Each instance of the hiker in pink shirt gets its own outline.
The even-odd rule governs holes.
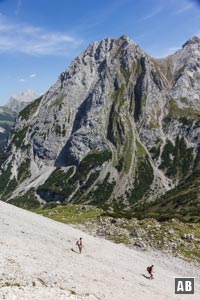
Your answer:
[[[82,241],[82,238],[80,238],[76,243],[76,244],[78,247],[80,253],[80,255],[83,247]]]

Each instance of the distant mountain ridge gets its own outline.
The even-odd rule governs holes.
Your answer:
[[[26,106],[34,100],[39,97],[39,95],[33,91],[29,89],[27,90],[26,90],[20,94],[11,96],[7,103],[7,104],[3,105],[13,111],[18,113],[19,112]]]
[[[8,99],[8,103],[3,106],[0,107],[0,151],[2,151],[5,147],[11,130],[14,125],[15,120],[18,113],[25,107],[38,97],[38,94],[34,92],[31,90],[27,90],[18,95],[11,96],[9,100]]]
[[[147,54],[126,35],[119,38],[106,39],[91,45],[76,58],[66,71],[62,73],[55,84],[42,96],[29,105],[19,113],[14,130],[8,144],[11,154],[3,167],[4,172],[1,178],[8,180],[6,187],[0,188],[1,198],[13,200],[13,196],[31,192],[35,199],[41,198],[46,201],[77,202],[90,203],[119,210],[130,209],[134,211],[139,211],[155,201],[163,201],[162,197],[169,191],[186,182],[190,176],[197,176],[200,166],[200,38],[194,37],[186,42],[181,49],[174,54],[162,59],[154,59]],[[198,193],[196,189],[192,201],[198,201]],[[176,203],[170,202],[175,208],[181,200],[181,195]]]

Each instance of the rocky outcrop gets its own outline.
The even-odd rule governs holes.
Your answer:
[[[131,248],[141,249],[146,251],[152,249],[158,249],[165,253],[169,253],[174,256],[183,258],[190,261],[198,262],[200,261],[199,254],[196,255],[196,249],[200,249],[200,239],[198,238],[199,224],[183,223],[176,219],[169,220],[164,222],[159,222],[154,219],[139,220],[134,218],[129,219],[125,218],[119,218],[107,217],[103,216],[93,220],[88,221],[78,226],[83,230],[88,231],[93,235],[103,237],[118,243],[123,243],[127,245]]]
[[[139,203],[154,200],[158,198],[190,176],[198,165],[200,91],[199,87],[200,75],[200,43],[199,38],[195,37],[187,42],[183,47],[173,55],[161,60],[153,59],[125,35],[117,39],[105,39],[90,46],[75,59],[66,71],[62,73],[55,84],[50,88],[48,92],[29,105],[19,113],[15,128],[8,145],[11,155],[4,165],[4,174],[8,174],[9,180],[7,187],[9,194],[2,188],[3,197],[13,197],[11,190],[15,189],[15,195],[26,192],[31,188],[36,188],[37,194],[47,201],[67,201],[92,203],[100,205],[112,204],[122,210],[125,206],[134,207]],[[19,173],[23,173],[23,164],[29,170],[19,180]],[[13,179],[15,183],[13,189]]]

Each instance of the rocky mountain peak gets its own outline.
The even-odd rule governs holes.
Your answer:
[[[19,113],[14,132],[9,141],[9,148],[12,154],[3,169],[11,174],[12,179],[3,193],[10,193],[10,183],[14,187],[18,186],[18,192],[26,192],[32,187],[41,198],[50,201],[85,201],[89,203],[100,203],[113,200],[117,205],[134,207],[138,202],[154,200],[185,180],[192,174],[198,164],[200,137],[199,131],[200,89],[200,72],[198,43],[188,44],[173,55],[163,60],[157,60],[152,58],[147,54],[127,36],[123,35],[119,38],[108,38],[92,44],[73,61],[67,70],[62,73],[57,81],[46,94],[29,105]]]
[[[196,45],[200,45],[200,37],[199,36],[195,36],[191,38],[187,41],[187,42],[183,44],[182,48],[187,47],[185,46]]]

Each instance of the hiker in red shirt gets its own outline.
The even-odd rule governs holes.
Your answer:
[[[149,279],[154,279],[153,275],[154,271],[153,272],[154,265],[150,265],[152,266],[147,267],[147,271],[150,275]]]
[[[80,238],[76,243],[76,244],[78,247],[80,253],[80,255],[83,247],[82,241],[82,238]]]

